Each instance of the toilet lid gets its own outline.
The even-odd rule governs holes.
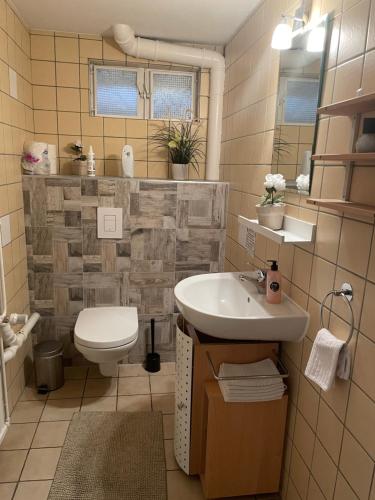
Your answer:
[[[79,313],[74,330],[74,336],[77,343],[87,347],[104,349],[118,347],[129,343],[137,339],[138,333],[138,319],[136,307],[98,307],[84,309]]]

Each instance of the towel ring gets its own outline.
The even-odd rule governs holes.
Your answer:
[[[328,292],[323,299],[320,306],[320,324],[322,328],[324,327],[323,316],[324,310],[324,306],[327,299],[330,295],[339,296],[343,297],[350,310],[351,314],[351,323],[349,336],[345,343],[347,345],[349,344],[352,338],[354,331],[354,314],[351,302],[353,298],[353,289],[350,283],[343,282],[340,289],[334,289]]]

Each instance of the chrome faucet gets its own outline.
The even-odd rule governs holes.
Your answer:
[[[264,294],[265,294],[266,290],[266,282],[267,270],[258,269],[254,271],[246,274],[240,274],[239,276],[239,280],[242,281],[247,281],[255,283],[256,286],[259,293]]]

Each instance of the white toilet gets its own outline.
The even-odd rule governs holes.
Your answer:
[[[88,360],[99,364],[100,373],[105,376],[117,376],[117,363],[124,358],[126,353],[134,346],[138,338],[138,316],[136,307],[95,307],[83,309],[79,314],[75,325],[74,334],[74,342],[77,349]]]

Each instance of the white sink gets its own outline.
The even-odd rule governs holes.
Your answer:
[[[227,339],[273,341],[299,341],[305,336],[309,320],[309,314],[285,294],[282,295],[282,302],[276,305],[267,303],[266,296],[259,293],[254,282],[240,281],[239,276],[245,273],[214,273],[194,276],[185,279],[178,283],[174,291],[178,308],[186,320],[190,322],[197,330],[214,337]]]

